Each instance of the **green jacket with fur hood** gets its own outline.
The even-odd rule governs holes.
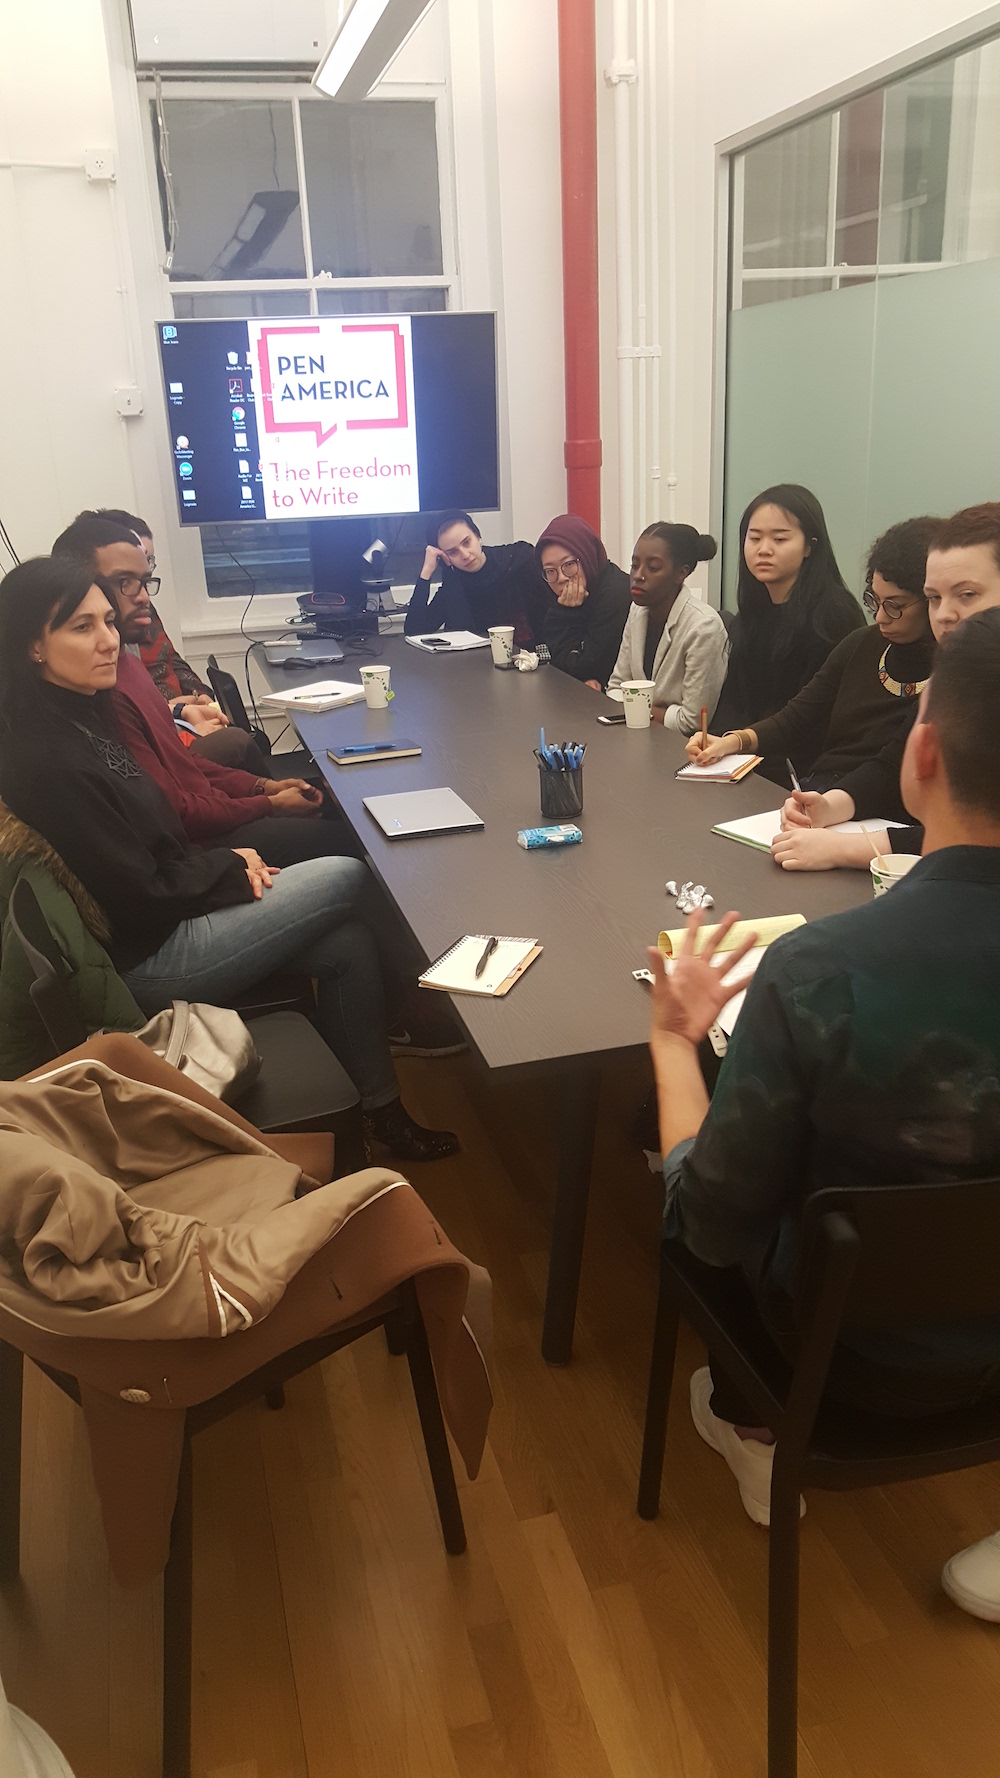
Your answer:
[[[23,875],[32,887],[47,924],[66,961],[71,977],[66,985],[89,1035],[101,1030],[136,1031],[146,1020],[103,947],[109,936],[108,923],[97,904],[46,840],[0,805],[0,1079],[14,1079],[52,1059],[54,1049],[29,993],[34,973],[13,932],[9,915],[10,899],[18,879]]]

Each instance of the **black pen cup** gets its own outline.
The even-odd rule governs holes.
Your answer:
[[[549,769],[536,751],[535,756],[539,764],[540,804],[542,816],[553,821],[562,822],[573,819],[583,812],[583,766],[566,769]]]

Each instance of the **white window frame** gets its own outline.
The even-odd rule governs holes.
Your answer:
[[[308,227],[303,228],[307,275],[296,278],[173,280],[162,266],[166,254],[155,142],[150,120],[150,103],[155,97],[155,81],[142,73],[137,76],[144,166],[158,254],[156,313],[148,317],[149,325],[174,320],[174,295],[233,294],[239,292],[309,292],[310,314],[318,314],[318,293],[325,290],[434,288],[445,290],[447,309],[463,307],[458,259],[450,100],[446,82],[384,82],[365,104],[415,99],[434,103],[443,270],[438,274],[337,278],[313,275]],[[246,595],[209,596],[199,540],[177,595],[184,636],[193,639],[240,631],[247,602]],[[162,77],[164,98],[241,101],[333,103],[308,83],[298,79],[247,80],[175,79]],[[295,594],[256,594],[248,624],[253,634],[278,630],[296,610]],[[298,106],[293,105],[292,114],[303,221],[308,223],[308,198]],[[198,527],[182,526],[176,516],[177,530],[193,539]]]

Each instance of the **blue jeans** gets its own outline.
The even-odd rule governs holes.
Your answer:
[[[181,923],[159,949],[123,977],[143,1011],[150,1015],[178,999],[225,1005],[231,996],[254,985],[275,970],[287,966],[317,979],[318,1024],[323,1037],[356,1086],[366,1110],[384,1106],[399,1095],[387,1037],[382,982],[377,947],[365,913],[375,887],[365,863],[350,857],[320,857],[283,869],[259,901],[223,909]]]

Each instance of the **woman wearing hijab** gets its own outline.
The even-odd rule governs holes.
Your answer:
[[[808,489],[792,483],[768,487],[749,504],[741,517],[737,613],[729,626],[731,647],[726,680],[712,724],[715,733],[752,725],[784,708],[813,677],[837,643],[866,622],[862,610],[846,586],[836,562],[821,504]]]
[[[629,579],[626,573],[609,559],[599,535],[580,517],[566,513],[552,520],[538,539],[535,551],[543,576],[556,599],[545,615],[542,638],[556,667],[598,690],[603,690],[615,665],[630,607]]]

